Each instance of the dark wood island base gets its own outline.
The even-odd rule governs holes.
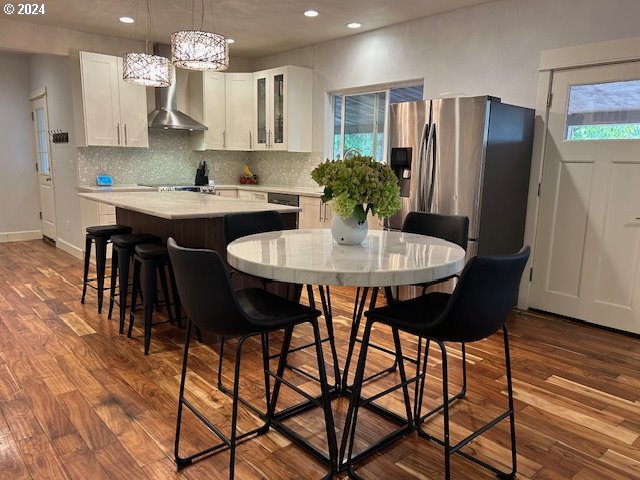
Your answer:
[[[218,251],[226,261],[226,248],[224,238],[224,217],[180,219],[166,219],[133,211],[124,208],[116,207],[116,220],[118,224],[132,227],[134,233],[148,233],[161,237],[164,245],[169,237],[173,237],[179,245],[191,248],[204,248]],[[245,275],[232,275],[235,288],[262,287],[262,283],[255,278]],[[268,289],[273,292],[291,298],[293,288],[288,284],[274,282]],[[297,213],[281,213],[287,229],[297,229]]]

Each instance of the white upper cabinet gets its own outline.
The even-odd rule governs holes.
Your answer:
[[[221,150],[225,147],[224,143],[226,116],[225,98],[226,98],[225,74],[220,72],[206,71],[203,74],[203,115],[202,122],[209,128],[204,132],[205,148],[212,150]]]
[[[254,73],[254,129],[253,150],[279,150],[303,152],[311,152],[312,70],[294,66],[285,66]]]
[[[251,150],[251,138],[253,98],[253,73],[244,73],[203,72],[190,74],[191,99],[190,114],[209,128],[200,137],[193,135],[197,139],[194,145],[197,149],[220,150],[240,150],[247,151]]]
[[[119,57],[80,51],[80,100],[81,108],[75,108],[81,117],[77,119],[77,142],[79,146],[148,147],[148,137],[146,87],[131,84],[122,80],[122,59]]]
[[[227,73],[225,82],[226,88],[226,115],[225,148],[228,150],[241,150],[245,151],[252,150],[253,144],[252,134],[253,116],[253,74],[249,73]]]

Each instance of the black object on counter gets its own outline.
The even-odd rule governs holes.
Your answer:
[[[196,172],[195,182],[195,186],[208,185],[208,169],[205,161],[200,162],[199,166]]]

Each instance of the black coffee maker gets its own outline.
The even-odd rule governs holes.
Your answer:
[[[205,160],[204,162],[200,162],[199,166],[196,172],[195,183],[196,186],[208,185],[208,168]]]

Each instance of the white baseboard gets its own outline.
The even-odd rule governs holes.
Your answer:
[[[79,259],[84,259],[84,254],[83,250],[59,238],[56,241],[56,246],[67,253]]]
[[[26,241],[40,239],[43,237],[41,230],[33,230],[31,231],[2,232],[0,232],[0,243],[15,242],[22,241]]]

